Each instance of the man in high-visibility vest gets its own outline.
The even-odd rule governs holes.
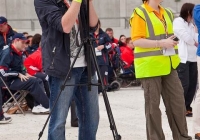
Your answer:
[[[134,60],[136,76],[139,80],[140,78],[144,88],[145,100],[145,112],[146,118],[147,140],[166,140],[162,129],[161,116],[161,112],[159,108],[160,102],[160,96],[161,94],[166,108],[166,112],[172,132],[174,140],[193,140],[189,135],[188,137],[187,125],[185,115],[186,112],[184,102],[183,89],[177,74],[176,70],[175,70],[180,62],[180,60],[177,54],[178,53],[177,46],[176,46],[178,42],[173,40],[176,36],[173,36],[173,30],[172,26],[173,16],[170,10],[164,8],[159,5],[162,0],[141,0],[145,3],[139,7],[135,8],[130,20],[132,29],[131,30],[131,37],[134,42],[135,50],[135,58]]]

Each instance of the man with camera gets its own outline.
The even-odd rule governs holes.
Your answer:
[[[45,71],[49,76],[49,80],[51,93],[50,98],[50,109],[51,109],[59,92],[61,87],[68,72],[71,64],[77,51],[77,48],[80,47],[81,41],[79,33],[77,32],[80,21],[77,20],[81,5],[85,1],[79,0],[67,1],[69,0],[34,0],[35,9],[41,25],[43,31],[41,44],[42,48],[43,63],[43,67]],[[85,86],[66,86],[59,99],[52,113],[50,120],[48,134],[48,140],[65,140],[65,125],[69,107],[71,102],[72,98],[74,98],[77,106],[77,113],[79,121],[79,140],[95,140],[99,121],[99,113],[98,98],[97,87],[93,86],[89,92],[87,85]],[[85,60],[85,52],[83,47],[80,53],[76,62],[67,81],[66,85],[83,84],[87,83],[87,64]],[[91,28],[95,28],[93,30],[97,29],[98,18],[94,9],[92,0],[88,0],[89,2],[89,12],[90,19],[89,23]],[[97,82],[95,75],[93,75],[91,81],[93,83]]]

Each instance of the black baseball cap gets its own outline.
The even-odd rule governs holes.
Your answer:
[[[1,16],[0,19],[0,24],[7,23],[7,19],[5,17]]]

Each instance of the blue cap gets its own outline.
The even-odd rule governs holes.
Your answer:
[[[18,39],[28,41],[26,37],[25,37],[23,33],[15,33],[13,37],[13,40]]]
[[[0,24],[6,23],[7,21],[7,19],[5,17],[1,16],[0,19]]]

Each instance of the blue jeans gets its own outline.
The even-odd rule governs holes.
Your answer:
[[[88,87],[86,86],[66,86],[59,99],[53,111],[51,118],[50,118],[48,134],[48,140],[65,140],[65,128],[66,120],[68,113],[68,111],[73,97],[75,101],[77,106],[77,114],[79,122],[79,140],[96,140],[96,133],[98,128],[99,120],[99,110],[98,97],[97,86],[92,86],[92,90],[88,92]],[[82,67],[78,68],[73,68],[72,72],[71,73],[71,79],[67,81],[66,85],[67,84],[86,84],[87,82],[87,68],[85,67]],[[50,98],[50,109],[51,109],[56,98],[60,91],[60,88],[64,81],[65,80],[58,78],[49,76],[49,80],[51,93]],[[96,76],[92,76],[92,83],[97,83],[97,81]]]

